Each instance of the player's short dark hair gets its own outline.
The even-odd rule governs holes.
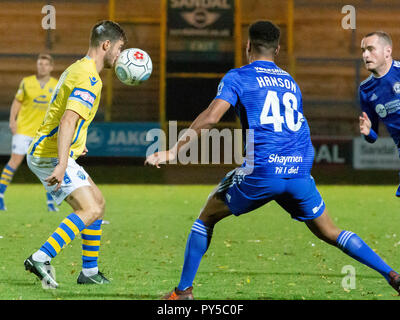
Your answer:
[[[37,60],[48,60],[52,66],[54,63],[54,61],[51,55],[50,54],[40,53],[38,56]]]
[[[115,42],[116,41],[121,40],[125,43],[127,42],[127,38],[124,31],[118,23],[108,20],[104,20],[97,23],[92,29],[90,39],[90,47],[97,47],[103,42],[107,40],[111,42]]]
[[[386,42],[391,46],[393,46],[393,42],[391,37],[387,32],[383,31],[375,31],[366,35],[364,38],[370,37],[375,35],[382,39]]]
[[[280,36],[280,28],[276,25],[269,21],[258,21],[254,23],[249,27],[249,39],[253,49],[260,53],[266,53],[270,51],[274,51],[278,48],[279,44]]]

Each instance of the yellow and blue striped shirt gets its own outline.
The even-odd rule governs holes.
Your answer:
[[[43,122],[30,146],[28,154],[38,157],[58,157],[58,148],[57,144],[58,130],[61,118],[66,110],[72,110],[80,115],[75,131],[71,145],[70,152],[70,156],[75,159],[79,157],[85,148],[87,135],[87,129],[94,118],[98,108],[99,104],[102,86],[102,82],[96,68],[95,62],[90,57],[86,56],[73,64],[66,69],[61,76],[51,98],[50,104]]]
[[[14,98],[22,103],[17,118],[17,134],[33,137],[35,136],[37,130],[43,121],[52,94],[57,83],[57,79],[51,77],[47,83],[42,88],[35,74],[24,78],[21,81],[17,92]]]

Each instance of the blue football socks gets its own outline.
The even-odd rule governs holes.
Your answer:
[[[187,241],[184,260],[184,263],[181,277],[180,282],[177,288],[180,290],[184,290],[192,285],[194,279],[203,256],[207,250],[209,246],[211,240],[212,234],[213,229],[204,225],[204,224],[201,220],[197,219],[193,225]]]
[[[389,266],[356,234],[349,231],[342,231],[338,237],[336,241],[338,246],[342,251],[358,261],[375,270],[382,274],[389,282],[389,272],[394,270]]]
[[[88,226],[81,232],[82,242],[82,266],[83,272],[85,276],[90,276],[94,275],[98,273],[98,261],[102,231],[101,229],[102,225],[102,218],[94,222],[89,226]]]
[[[6,210],[6,208],[4,202],[4,194],[8,186],[11,182],[13,177],[16,170],[8,165],[6,165],[3,169],[3,170],[0,176],[0,210]]]

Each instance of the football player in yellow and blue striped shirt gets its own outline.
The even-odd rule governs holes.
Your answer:
[[[64,199],[73,208],[74,212],[67,216],[43,245],[24,262],[25,268],[42,279],[52,287],[58,286],[52,273],[46,271],[52,259],[80,233],[82,234],[82,271],[79,275],[77,282],[81,284],[103,284],[109,282],[99,270],[97,262],[99,254],[101,234],[101,227],[104,214],[105,201],[101,192],[83,168],[74,161],[87,152],[86,145],[87,129],[94,118],[99,106],[102,84],[99,74],[102,69],[112,68],[122,49],[127,40],[124,32],[118,24],[111,21],[102,21],[94,26],[91,33],[89,49],[87,55],[67,68],[61,76],[52,96],[45,118],[30,146],[28,152],[27,160],[29,168],[34,172],[59,205]]]
[[[39,127],[43,121],[50,99],[57,82],[55,78],[51,77],[51,73],[53,69],[53,58],[47,54],[39,54],[37,61],[37,74],[25,77],[21,81],[19,87],[12,104],[10,113],[9,124],[12,134],[12,145],[11,156],[0,177],[0,210],[6,210],[4,202],[4,194],[13,177],[23,160],[29,146]],[[50,194],[47,192],[47,206],[49,211],[58,211]]]

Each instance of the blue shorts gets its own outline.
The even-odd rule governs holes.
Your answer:
[[[325,211],[325,204],[321,196],[316,187],[315,182],[311,175],[306,177],[290,178],[267,178],[254,175],[247,175],[243,174],[242,168],[237,168],[226,175],[219,185],[217,193],[224,201],[232,213],[237,216],[254,210],[273,200],[274,200],[284,209],[290,214],[292,218],[300,221],[304,221],[314,219],[320,216]]]

